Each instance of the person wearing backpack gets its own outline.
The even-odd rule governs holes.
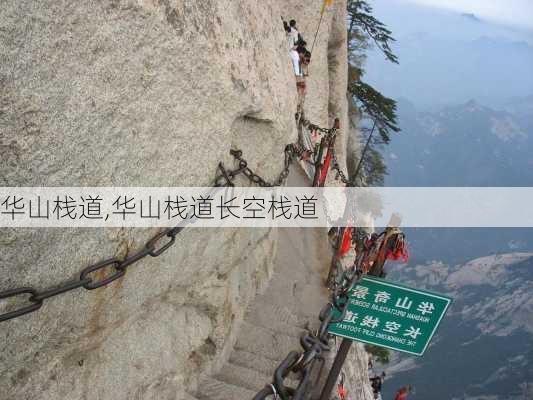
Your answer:
[[[297,50],[301,40],[302,40],[301,36],[296,27],[296,22],[293,18],[288,25],[284,20],[283,22],[285,30],[287,34],[288,41],[289,47],[289,54],[291,58],[293,65],[294,72],[296,76],[302,76],[302,72],[300,66],[300,56]]]

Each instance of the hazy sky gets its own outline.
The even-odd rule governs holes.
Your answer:
[[[396,39],[393,48],[400,61],[399,65],[389,63],[377,49],[369,53],[365,68],[365,80],[388,96],[396,99],[407,98],[420,109],[432,109],[443,105],[458,104],[474,99],[487,106],[499,107],[511,98],[533,95],[533,28],[529,30],[494,22],[474,7],[479,1],[473,0],[372,0],[375,16],[388,26]],[[475,8],[455,9],[427,6],[438,2],[442,4],[467,2]],[[474,13],[481,21],[461,16],[465,13]],[[498,0],[483,0],[485,4],[500,4]]]
[[[401,0],[401,1],[414,3],[422,5],[447,9],[465,13],[472,13],[481,18],[517,27],[525,28],[533,30],[533,0]]]

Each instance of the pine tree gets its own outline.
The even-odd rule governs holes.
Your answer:
[[[360,126],[366,121],[370,123],[372,129],[360,128],[364,145],[360,156],[360,160],[350,172],[351,181],[354,185],[362,183],[366,185],[382,185],[387,171],[380,149],[390,141],[390,132],[400,132],[397,121],[396,102],[382,94],[377,90],[362,80],[364,73],[363,67],[368,49],[374,44],[382,52],[387,60],[394,63],[398,63],[398,57],[392,52],[391,43],[395,40],[392,36],[392,32],[380,21],[372,15],[372,8],[366,1],[358,0],[348,0],[347,8],[348,18],[348,58],[349,62],[348,93],[352,103],[350,109],[352,122],[355,118]]]
[[[360,80],[352,82],[349,86],[348,90],[355,104],[364,117],[374,121],[380,135],[383,144],[388,144],[390,140],[390,131],[399,132],[400,130],[397,124],[396,105],[395,101],[384,96],[370,85]]]
[[[379,48],[388,60],[394,63],[398,63],[398,57],[392,52],[391,45],[395,40],[392,36],[392,32],[380,21],[372,15],[373,8],[365,0],[348,0],[347,6],[348,24],[348,40],[350,42],[354,39],[365,37],[364,41],[359,41],[359,43],[353,43],[348,45],[355,46],[363,44],[368,49],[368,41],[372,40],[374,44]]]

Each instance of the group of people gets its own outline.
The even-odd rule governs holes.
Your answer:
[[[287,36],[289,48],[289,54],[292,61],[294,72],[297,77],[302,77],[307,76],[307,70],[311,57],[311,53],[306,48],[307,44],[298,30],[296,26],[296,22],[293,18],[288,24],[284,19],[283,22],[284,28]]]

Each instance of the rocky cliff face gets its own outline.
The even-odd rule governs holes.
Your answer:
[[[296,90],[280,16],[296,19],[308,42],[312,41],[322,1],[228,0],[106,0],[92,2],[5,0],[0,9],[0,181],[0,186],[210,186],[219,160],[230,166],[229,148],[241,148],[251,167],[270,180],[281,170],[285,144],[296,141]],[[157,259],[148,259],[111,286],[89,292],[82,289],[49,300],[40,311],[2,324],[0,331],[0,398],[49,399],[174,399],[199,372],[215,368],[231,348],[246,306],[268,280],[276,247],[276,231],[235,229],[215,230],[188,229],[178,237],[176,246]],[[82,267],[112,256],[122,257],[140,248],[154,232],[148,229],[5,229],[0,232],[0,290],[22,286],[48,287],[74,277]],[[327,127],[335,116],[346,126],[346,54],[344,20],[345,1],[337,1],[325,15],[313,54],[305,113],[315,123]],[[341,156],[347,139],[342,133],[337,143]]]

